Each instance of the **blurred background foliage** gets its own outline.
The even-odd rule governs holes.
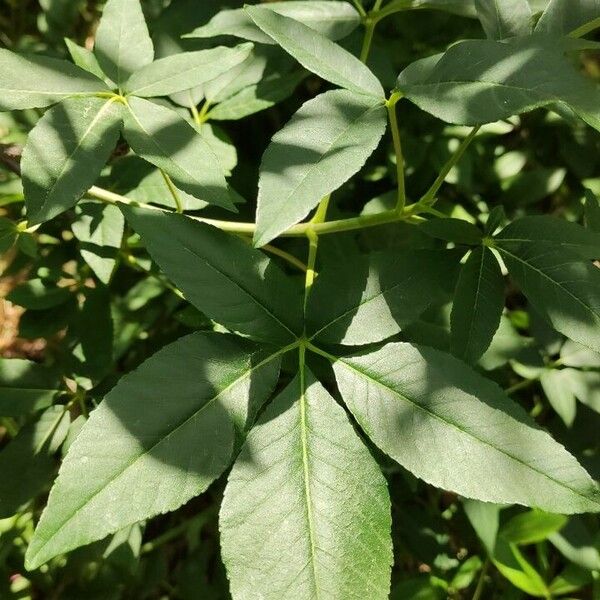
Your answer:
[[[224,479],[176,512],[134,526],[29,573],[23,569],[23,555],[61,459],[89,413],[116,381],[163,345],[191,331],[216,327],[203,315],[185,303],[154,266],[116,208],[88,201],[28,234],[14,224],[24,221],[21,181],[10,169],[10,151],[17,152],[43,111],[0,113],[0,143],[5,151],[0,171],[0,342],[0,548],[0,599],[226,599],[230,594],[220,557],[217,517]],[[388,477],[393,506],[395,562],[391,597],[396,600],[561,598],[600,599],[600,530],[598,517],[550,515],[518,507],[467,502],[422,483],[373,449]],[[584,201],[586,188],[600,195],[600,134],[569,117],[541,110],[483,127],[457,167],[448,175],[437,209],[482,225],[494,208],[503,206],[510,220],[525,214],[553,214],[600,230],[597,204]],[[596,479],[600,478],[600,356],[567,341],[537,317],[517,290],[509,288],[501,327],[478,367],[502,386],[579,459]],[[210,119],[206,124],[232,174],[232,185],[246,201],[240,205],[240,220],[254,220],[258,165],[269,140],[303,102],[325,89],[326,84],[304,73],[275,106],[240,119]],[[69,57],[65,38],[89,51],[103,3],[83,0],[0,0],[0,45],[15,51]],[[379,24],[369,63],[389,90],[398,72],[413,60],[443,50],[455,40],[484,37],[478,21],[447,13],[426,10],[400,13]],[[468,132],[467,127],[447,126],[408,104],[401,106],[400,119],[406,157],[408,197],[417,199]],[[180,40],[180,36],[203,24],[223,8],[242,6],[234,0],[143,0],[158,56],[235,40]],[[389,139],[384,140],[361,175],[335,193],[330,218],[378,210],[394,203],[394,159]],[[432,247],[440,243],[409,224],[398,224],[322,239],[323,256],[347,260],[350,252],[375,248]],[[169,195],[156,171],[128,154],[122,144],[103,173],[101,186],[146,202],[167,204]],[[446,349],[449,343],[449,302],[433,308],[401,334],[400,338]],[[25,410],[13,415],[2,403],[25,388],[31,392]],[[290,71],[291,60],[271,46],[267,63],[274,73]],[[592,78],[600,78],[598,55],[589,51],[576,58]],[[304,241],[279,240],[276,247],[304,259]],[[362,33],[359,29],[342,43],[358,54]],[[194,90],[194,101],[201,111],[207,90]],[[302,275],[282,261],[291,274]],[[102,228],[92,226],[101,216]]]

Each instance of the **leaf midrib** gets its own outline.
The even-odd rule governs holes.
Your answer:
[[[492,443],[462,429],[458,424],[448,420],[430,410],[381,381],[374,378],[367,372],[355,367],[347,362],[343,358],[332,357],[352,371],[385,389],[414,407],[428,415],[457,430],[462,434],[469,437],[514,461],[528,468],[556,484],[566,489],[588,502],[593,502],[600,506],[600,499],[593,499],[583,494],[576,489],[558,480],[546,473],[527,463],[521,459],[497,447]],[[361,423],[361,427],[366,431],[369,429]]]
[[[373,97],[382,98],[384,94],[381,84],[368,68],[363,65],[359,60],[339,46],[339,50],[346,52],[350,57],[356,60],[361,66],[363,73],[367,72],[372,78],[372,82],[376,82],[378,88],[377,92],[355,84],[346,75],[341,73],[338,69],[334,68],[328,63],[320,59],[320,57],[315,54],[309,54],[301,48],[300,51],[304,57],[307,53],[319,66],[319,68],[329,72],[335,72],[336,79],[338,77],[346,82],[342,87]],[[283,39],[288,44],[290,44],[295,47],[298,47],[297,42],[286,35],[280,32],[273,34]],[[275,39],[271,33],[267,33],[262,26],[258,27],[271,38]],[[275,13],[279,16],[287,19],[288,17]],[[319,35],[315,30],[311,29],[314,34]],[[271,29],[271,27],[267,24],[266,28]],[[335,46],[334,42],[330,43]]]
[[[181,422],[152,446],[144,450],[127,463],[123,468],[106,482],[103,486],[87,497],[55,531],[47,538],[34,555],[34,557],[39,555],[44,548],[96,497],[122,476],[137,462],[148,454],[196,417],[206,408],[210,406],[222,395],[237,385],[252,374],[289,350],[287,347],[281,349],[267,357],[256,365],[250,368],[221,390]]]
[[[77,154],[79,150],[84,143],[89,134],[92,132],[96,125],[102,121],[105,115],[104,114],[109,107],[115,102],[115,98],[111,98],[106,101],[83,134],[76,146],[72,151],[65,159],[61,168],[53,184],[46,192],[41,205],[37,212],[42,213],[50,200],[67,168],[69,162],[75,154]],[[115,125],[119,122],[115,121]]]
[[[206,184],[199,180],[179,163],[174,162],[171,157],[171,153],[166,151],[143,125],[139,120],[128,102],[127,107],[129,112],[146,138],[159,152],[161,157],[167,159],[170,163],[174,165],[193,181],[197,185],[202,188],[206,187]],[[199,137],[199,139],[204,146],[203,150],[205,154],[205,158],[208,157],[213,161],[214,155],[203,138]],[[227,184],[223,175],[223,180],[226,188]],[[213,170],[214,174],[218,172],[218,168]],[[183,122],[189,126],[185,121]],[[215,164],[212,165],[214,168]]]

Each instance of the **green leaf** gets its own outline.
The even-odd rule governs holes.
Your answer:
[[[538,426],[520,407],[515,404],[494,384],[454,357],[433,349],[395,342],[373,352],[350,358],[331,358],[342,397],[365,432],[387,454],[418,477],[437,487],[453,491],[463,496],[488,502],[521,504],[559,513],[600,512],[600,491],[589,475],[569,453]]]
[[[567,172],[565,168],[544,168],[540,167],[529,170],[523,170],[516,175],[502,182],[501,185],[503,191],[501,200],[504,204],[523,207],[527,205],[531,205],[557,192],[563,183]]]
[[[597,25],[600,17],[600,5],[597,0],[550,0],[544,12],[536,25],[535,32],[554,37],[561,36],[566,36],[583,26],[594,23]],[[593,31],[593,27],[588,31]]]
[[[0,480],[0,518],[7,518],[16,513],[20,507],[41,492],[52,480],[55,473],[56,463],[52,456],[66,437],[70,420],[69,412],[62,406],[52,406],[42,413],[38,420],[23,427],[15,438],[3,448],[0,454],[0,469],[2,473]]]
[[[141,236],[152,257],[167,275],[196,307],[211,318],[231,329],[259,340],[279,344],[290,344],[302,331],[302,306],[300,289],[280,271],[277,265],[261,252],[252,248],[240,239],[206,224],[193,221],[185,216],[157,211],[126,207],[124,211],[126,218]]]
[[[545,582],[543,578],[533,566],[526,560],[516,545],[510,544],[501,538],[499,538],[493,558],[493,563],[500,572],[512,585],[521,590],[534,597],[546,598],[551,597]]]
[[[583,518],[575,516],[570,518],[566,525],[558,532],[554,533],[549,536],[549,540],[568,560],[589,571],[600,571],[600,552],[595,543]]]
[[[98,78],[84,70],[66,61],[35,55],[21,56],[8,50],[0,49],[0,111],[7,110],[18,110],[37,107],[45,107],[53,104],[71,95],[83,95],[109,91],[107,85]]]
[[[264,245],[307,215],[319,202],[322,198],[338,188],[360,170],[377,146],[386,128],[386,112],[383,104],[380,100],[343,90],[333,90],[320,95],[302,106],[283,129],[274,136],[263,157],[260,174],[257,215],[257,227],[254,239],[255,246]]]
[[[83,258],[102,283],[108,284],[114,271],[124,231],[124,217],[117,206],[94,201],[85,201],[79,203],[76,210],[77,219],[70,224],[74,234],[80,243],[80,251]]]
[[[422,250],[402,251],[375,253],[365,256],[353,256],[350,260],[332,263],[319,274],[309,298],[307,309],[307,333],[311,338],[330,344],[359,345],[381,341],[399,332],[406,325],[415,321],[433,302],[444,300],[443,284],[454,277],[458,264],[457,257],[452,252]]]
[[[302,66],[326,80],[356,93],[371,95],[383,99],[385,94],[380,82],[370,70],[354,56],[336,44],[300,22],[278,14],[268,8],[257,6],[247,6],[245,9],[257,26],[297,60]]]
[[[15,244],[19,236],[19,230],[14,222],[4,217],[0,217],[0,255],[4,254],[8,250]]]
[[[209,120],[237,120],[269,108],[290,96],[298,86],[306,77],[306,72],[302,70],[297,72],[272,75],[255,84],[246,87],[229,97],[209,111],[208,116]]]
[[[496,245],[511,275],[537,312],[557,330],[573,340],[588,347],[596,352],[600,352],[600,340],[598,334],[600,323],[600,270],[590,262],[586,262],[576,254],[550,243],[539,242],[533,243],[511,242]]]
[[[476,500],[464,499],[463,504],[467,517],[477,535],[482,542],[489,555],[493,554],[499,528],[499,519],[501,506],[496,504],[481,502]]]
[[[120,87],[124,84],[131,75],[152,62],[154,57],[154,50],[139,0],[108,0],[104,7],[101,20],[96,33],[94,51],[100,66],[106,74]]]
[[[564,366],[582,368],[600,368],[600,354],[594,352],[585,347],[570,340],[566,340],[560,350],[560,363]]]
[[[594,82],[583,77],[566,57],[560,45],[538,36],[515,39],[509,43],[490,40],[466,40],[454,45],[442,55],[438,55],[417,61],[401,73],[397,81],[397,89],[420,108],[447,122],[472,125],[492,122],[537,108],[557,104],[569,107],[593,127],[600,130],[600,91]],[[546,75],[550,72],[554,75],[550,78]]]
[[[100,79],[104,80],[106,76],[100,67],[96,58],[93,52],[84,47],[80,46],[68,38],[65,38],[65,44],[70,55],[75,65],[87,71]]]
[[[477,574],[482,569],[482,560],[477,556],[472,556],[462,563],[450,582],[450,587],[455,590],[467,589],[474,581]]]
[[[594,583],[594,578],[591,573],[575,565],[567,565],[552,581],[549,586],[550,592],[555,596],[573,593],[574,592],[581,591]]]
[[[475,0],[476,9],[483,28],[488,38],[500,40],[516,36],[524,36],[530,34],[532,27],[532,14],[531,9],[527,0]]]
[[[46,113],[29,134],[22,158],[22,177],[29,224],[36,224],[49,220],[72,207],[95,182],[117,143],[122,123],[120,105],[110,100],[89,97],[68,99]]]
[[[398,11],[424,9],[438,10],[456,14],[465,17],[477,17],[477,13],[474,4],[473,0],[393,0],[384,6],[384,13],[390,13]]]
[[[249,56],[253,44],[243,44],[234,48],[220,47],[192,52],[186,52],[172,55],[158,60],[134,72],[125,85],[126,90],[132,95],[144,97],[164,96],[193,88],[213,79],[243,62]]]
[[[561,370],[563,377],[566,381],[565,385],[568,385],[570,392],[581,402],[596,412],[600,413],[600,373],[597,371],[581,371],[576,369],[568,368]]]
[[[577,253],[584,258],[591,259],[600,258],[600,233],[585,228],[577,224],[561,219],[544,215],[537,215],[524,217],[511,223],[496,236],[496,243],[500,246],[507,244],[518,244],[524,247],[529,243],[542,242],[559,245],[566,250]]]
[[[27,360],[6,358],[0,360],[0,416],[16,417],[46,408],[51,405],[59,387],[59,378],[55,372],[39,364]]]
[[[166,172],[177,186],[195,197],[228,209],[234,210],[230,192],[221,166],[212,149],[201,135],[186,121],[174,111],[141,98],[130,97],[128,101],[129,110],[125,112],[125,126],[124,135],[131,147],[138,155]]]
[[[287,597],[299,600],[350,598],[388,599],[391,559],[390,504],[385,480],[374,460],[355,432],[344,411],[307,369],[303,370],[273,402],[249,435],[245,445],[230,474],[220,514],[220,525],[223,560],[227,568],[233,599],[253,597],[276,600]]]
[[[592,231],[600,234],[600,204],[596,195],[590,189],[585,189],[585,219],[587,227]]]
[[[576,399],[574,394],[571,389],[571,383],[568,370],[564,369],[559,370],[553,369],[548,369],[541,375],[540,382],[545,394],[551,406],[560,417],[567,427],[571,427],[575,419],[577,411]]]
[[[500,266],[492,251],[486,245],[473,249],[461,270],[455,293],[451,317],[451,346],[453,354],[469,363],[475,363],[488,348],[498,328],[504,305],[504,282]]]
[[[164,348],[120,381],[93,413],[69,449],[27,552],[27,568],[33,569],[59,554],[100,539],[130,524],[177,508],[206,489],[227,467],[232,458],[236,429],[243,430],[273,389],[278,373],[278,354],[269,355],[250,343],[221,334],[196,333],[185,337]]]
[[[535,510],[523,513],[515,516],[506,523],[502,528],[500,534],[504,539],[510,543],[525,545],[542,542],[550,535],[558,531],[565,525],[568,520],[567,516],[556,514],[546,513],[542,511]]]
[[[296,20],[326,37],[334,41],[346,37],[360,24],[360,14],[347,2],[320,0],[288,0],[284,2],[271,2],[265,7],[276,13]],[[188,38],[210,38],[222,35],[230,35],[264,44],[272,44],[276,42],[255,25],[244,9],[234,9],[232,10],[222,10],[213,17],[207,24],[197,28],[191,33],[183,37]]]
[[[48,283],[39,278],[35,278],[27,281],[14,288],[5,298],[9,301],[30,310],[42,310],[55,307],[65,302],[71,298],[71,293],[67,287],[59,287],[51,283]]]
[[[481,231],[474,225],[462,219],[454,218],[433,218],[422,223],[420,227],[426,233],[432,237],[460,244],[473,245],[480,245],[483,237]]]

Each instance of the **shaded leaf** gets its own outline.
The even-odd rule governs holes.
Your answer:
[[[360,356],[336,359],[333,366],[343,399],[363,429],[381,449],[418,477],[435,486],[486,502],[522,504],[557,513],[591,512],[600,510],[600,492],[594,482],[573,456],[539,427],[492,382],[484,378],[460,361],[440,351],[400,343],[386,345],[382,349]]]
[[[532,16],[531,9],[527,0],[475,0],[475,4],[480,21],[487,36],[492,39],[500,40],[516,36],[522,36],[527,35],[531,32],[532,26]]]
[[[451,317],[451,346],[453,354],[469,363],[475,363],[488,348],[498,328],[504,305],[504,282],[500,266],[492,251],[487,246],[480,246],[473,250],[461,270],[455,293]]]
[[[300,289],[280,271],[277,265],[261,252],[252,248],[240,239],[210,226],[176,214],[127,207],[123,209],[127,219],[142,238],[151,255],[167,275],[196,307],[211,318],[233,330],[260,340],[280,344],[290,344],[302,330],[302,310]],[[169,238],[169,245],[163,242]]]
[[[0,110],[18,110],[37,107],[46,107],[72,95],[82,95],[110,91],[103,81],[86,71],[66,61],[35,55],[22,56],[5,49],[0,49]]]
[[[591,263],[585,261],[576,254],[550,243],[509,243],[505,242],[496,246],[506,264],[510,274],[538,313],[558,331],[577,342],[600,353],[600,340],[597,333],[600,322],[600,270]]]
[[[46,408],[51,405],[56,395],[60,383],[57,373],[43,366],[26,359],[0,359],[0,416],[16,417]]]
[[[125,85],[126,89],[133,95],[144,97],[164,96],[178,92],[191,89],[215,78],[244,61],[248,56],[252,48],[252,44],[243,44],[234,48],[218,47],[200,51],[175,54],[158,60],[134,72]]]
[[[324,269],[318,276],[310,296],[307,309],[307,332],[311,337],[325,343],[359,345],[381,341],[399,332],[406,325],[416,320],[431,304],[444,298],[443,284],[453,279],[458,267],[457,257],[452,252],[422,250],[404,251],[373,253],[367,256],[358,256],[344,262],[337,262]]]
[[[174,111],[141,98],[130,97],[128,103],[129,110],[125,112],[125,127],[124,134],[131,147],[138,155],[166,172],[177,186],[195,197],[226,208],[233,209],[231,195],[221,166],[213,151],[202,136],[198,134],[194,128]]]
[[[347,36],[360,24],[360,17],[357,11],[347,2],[320,0],[288,0],[284,2],[271,2],[265,7],[277,13],[296,20],[334,41]],[[256,25],[244,9],[234,9],[232,10],[222,10],[207,23],[184,37],[199,38],[209,38],[221,35],[230,35],[265,44],[271,44],[276,43]]]
[[[71,227],[75,236],[79,240],[81,255],[101,282],[108,285],[114,270],[124,231],[124,218],[118,207],[113,205],[92,201],[79,202],[76,211],[77,219],[71,223]]]
[[[373,95],[383,99],[385,94],[380,82],[370,70],[354,56],[336,44],[300,22],[278,14],[267,8],[259,6],[247,6],[245,9],[257,26],[297,60],[302,66],[326,80],[349,90],[362,94]]]
[[[90,97],[68,99],[46,113],[29,134],[21,162],[23,183],[28,220],[31,225],[49,220],[72,207],[95,182],[117,143],[121,126],[121,107],[111,100]]]
[[[220,524],[223,558],[228,571],[233,598],[277,599],[288,597],[303,600],[321,597],[335,599],[388,598],[391,559],[390,508],[386,483],[376,463],[357,435],[343,410],[307,370],[296,377],[268,408],[258,424],[251,432],[229,478],[220,515]]]
[[[108,0],[104,7],[95,38],[94,52],[103,71],[120,87],[124,84],[131,75],[152,62],[154,57],[154,50],[139,0]]]
[[[69,413],[63,406],[52,406],[42,413],[38,420],[23,427],[15,438],[0,451],[0,469],[2,473],[0,480],[0,518],[7,518],[16,513],[20,507],[41,492],[52,480],[55,473],[56,463],[52,456],[57,450],[67,434],[70,420]]]
[[[27,552],[28,569],[35,568],[56,555],[99,539],[137,521],[175,509],[207,488],[227,467],[232,457],[236,428],[243,429],[272,390],[278,373],[278,356],[265,354],[257,346],[220,334],[195,332],[164,348],[120,381],[93,413],[70,448]]]

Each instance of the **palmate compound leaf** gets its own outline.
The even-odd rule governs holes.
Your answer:
[[[4,49],[0,49],[0,111],[9,110],[18,110],[30,108],[49,106],[71,95],[90,94],[109,91],[108,87],[102,80],[86,71],[66,61],[40,56],[29,55],[23,56]]]
[[[341,47],[309,27],[300,22],[260,6],[247,6],[245,9],[257,26],[297,60],[302,66],[326,80],[356,93],[374,96],[381,99],[385,98],[384,90],[376,76],[357,58]]]
[[[600,353],[600,271],[591,261],[587,261],[576,253],[555,243],[543,242],[523,242],[498,239],[495,246],[505,263],[509,273],[536,311],[558,331],[573,340],[595,351]]]
[[[461,271],[455,292],[451,317],[451,346],[453,354],[469,363],[475,363],[488,348],[499,326],[504,304],[504,282],[500,266],[492,251],[483,245],[473,249]]]
[[[175,54],[158,60],[134,72],[125,85],[126,90],[134,96],[147,97],[163,96],[191,89],[215,78],[243,62],[249,55],[253,45],[248,43],[232,48],[222,46],[205,50]]]
[[[150,254],[169,278],[181,289],[187,299],[210,318],[232,330],[262,341],[283,345],[292,343],[303,330],[301,289],[279,269],[277,265],[262,252],[251,247],[241,239],[208,225],[178,214],[128,207],[123,207],[125,217],[140,235]]]
[[[104,7],[102,15],[95,39],[94,52],[103,71],[120,87],[124,84],[133,73],[152,63],[154,56],[154,50],[139,0],[108,0]]]
[[[122,123],[122,106],[111,99],[88,97],[67,99],[51,109],[40,119],[29,135],[25,146],[21,165],[23,184],[28,220],[31,225],[49,220],[72,207],[95,182],[117,143]]]
[[[345,90],[333,90],[320,95],[304,104],[281,131],[275,134],[263,157],[260,174],[257,215],[257,227],[254,239],[255,246],[264,245],[307,215],[323,197],[337,189],[361,168],[377,146],[386,128],[386,111],[382,100]]]
[[[222,553],[230,581],[233,598],[237,600],[323,599],[332,600],[361,599],[380,600],[388,598],[390,571],[392,561],[390,503],[385,480],[375,461],[354,430],[344,411],[307,369],[301,368],[301,372],[273,402],[250,433],[229,477],[220,515]]]
[[[458,359],[434,349],[403,343],[391,343],[378,350],[358,356],[338,358],[330,355],[342,397],[365,432],[383,451],[415,475],[431,484],[467,497],[487,502],[521,504],[563,514],[600,511],[600,490],[574,457],[544,431],[494,383],[484,378]]]
[[[226,469],[232,457],[236,437],[251,423],[260,407],[272,391],[278,376],[280,352],[268,352],[247,341],[222,334],[199,332],[185,337],[164,348],[119,382],[93,413],[70,448],[28,550],[26,561],[29,569],[35,568],[57,555],[99,539],[135,522],[175,509],[202,492]]]
[[[347,36],[360,24],[360,16],[353,6],[348,2],[336,0],[287,0],[283,2],[271,2],[267,5],[268,9],[301,22],[305,25],[331,40],[337,40]],[[200,27],[184,37],[195,38],[209,38],[222,35],[230,35],[265,44],[275,44],[274,40],[258,28],[244,9],[237,9],[229,10],[225,9],[221,11],[210,20],[207,24]]]
[[[149,162],[166,172],[177,186],[197,198],[231,210],[235,210],[231,195],[221,164],[206,140],[192,126],[173,110],[141,98],[128,97],[128,110],[124,110],[124,135],[134,152]]]
[[[334,264],[320,272],[309,298],[307,310],[307,332],[310,337],[324,343],[333,344],[360,345],[382,341],[398,333],[406,325],[415,321],[432,304],[445,299],[444,284],[449,281],[451,286],[458,269],[460,256],[453,252],[432,250],[395,251],[378,252],[363,256],[357,256],[345,262]]]
[[[401,73],[397,81],[397,90],[422,109],[447,122],[470,125],[492,122],[540,107],[562,104],[570,108],[595,129],[600,129],[600,91],[595,83],[581,75],[564,53],[561,45],[540,36],[529,36],[506,42],[487,40],[470,40],[459,42],[442,54],[416,61]]]

